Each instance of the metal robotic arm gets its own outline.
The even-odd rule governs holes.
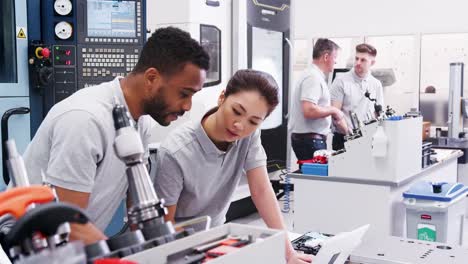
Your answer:
[[[167,210],[164,206],[164,199],[159,199],[155,191],[147,169],[144,162],[144,148],[140,136],[135,128],[126,108],[122,104],[117,104],[113,110],[114,125],[116,130],[116,137],[114,143],[115,154],[126,164],[127,168],[126,172],[129,186],[130,201],[132,205],[128,210],[128,217],[130,224],[132,230],[141,229],[146,239],[174,233],[176,232],[171,222],[165,222],[163,217],[167,214]]]

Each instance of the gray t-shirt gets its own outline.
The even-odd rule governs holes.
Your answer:
[[[312,64],[312,66],[306,69],[298,80],[292,97],[292,103],[288,126],[290,131],[293,133],[316,133],[324,135],[328,135],[330,132],[331,120],[331,116],[325,117],[326,118],[313,119],[304,117],[302,109],[302,101],[307,101],[315,104],[319,106],[330,106],[330,95],[324,74],[316,65]]]
[[[120,102],[126,105],[118,77],[112,81],[79,90],[71,96],[57,104],[50,110],[25,152],[24,158],[31,184],[41,184],[41,170],[46,176],[46,181],[55,186],[76,191],[90,193],[89,203],[86,212],[94,224],[102,231],[106,228],[119,205],[126,195],[128,184],[125,172],[125,165],[115,154],[113,147],[115,131],[112,115],[112,111],[114,104],[114,97],[118,98]],[[150,129],[154,123],[153,119],[148,116],[142,116],[138,121],[138,129],[145,147],[147,150]]]
[[[231,197],[241,178],[249,170],[266,165],[266,155],[260,141],[260,131],[258,130],[251,135],[232,144],[226,152],[219,150],[209,138],[202,126],[200,121],[191,121],[181,126],[166,139],[158,150],[156,166],[155,187],[158,196],[165,199],[167,205],[177,205],[175,217],[176,221],[182,221],[195,217],[206,215],[211,216],[213,226],[222,225],[225,220],[225,215],[231,202]]]
[[[376,99],[378,104],[384,106],[383,89],[381,82],[374,77],[369,73],[364,79],[356,75],[354,68],[347,72],[341,75],[335,79],[330,90],[331,97],[331,101],[341,102],[342,106],[341,110],[343,111],[349,128],[351,129],[352,127],[349,111],[354,111],[361,122],[365,122],[374,118],[374,103],[364,96],[367,90],[370,94],[370,97]]]

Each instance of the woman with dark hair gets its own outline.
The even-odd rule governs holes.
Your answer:
[[[218,106],[207,112],[201,121],[191,122],[181,126],[166,139],[158,150],[156,167],[155,188],[159,196],[165,199],[168,212],[166,220],[181,221],[200,216],[209,215],[214,226],[224,224],[225,216],[231,201],[231,197],[241,178],[246,176],[252,199],[265,223],[268,227],[278,229],[286,229],[281,213],[269,180],[266,168],[266,154],[261,144],[259,127],[267,116],[271,113],[278,104],[278,87],[275,81],[268,73],[252,70],[239,70],[229,81],[226,88],[219,97]],[[291,263],[303,263],[310,260],[309,256],[296,254],[288,240],[286,256]]]

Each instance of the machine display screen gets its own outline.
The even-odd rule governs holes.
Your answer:
[[[270,129],[278,127],[282,124],[283,110],[282,108],[283,88],[283,34],[284,33],[256,27],[252,27],[252,68],[264,71],[272,75],[278,85],[279,89],[278,94],[279,98],[279,102],[278,106],[262,124],[260,129]]]
[[[136,36],[136,21],[135,2],[133,1],[96,0],[87,0],[87,17],[88,21],[87,25],[88,33],[87,31],[89,37],[104,37],[127,38],[131,38]]]

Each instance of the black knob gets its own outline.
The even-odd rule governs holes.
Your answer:
[[[441,193],[442,191],[442,184],[433,184],[433,193]]]

